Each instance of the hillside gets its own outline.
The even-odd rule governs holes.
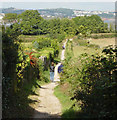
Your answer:
[[[56,8],[54,9],[37,9],[39,13],[40,13],[42,17],[47,18],[59,17],[61,18],[65,17],[72,18],[78,16],[82,16],[86,15],[91,16],[89,15],[95,14],[103,18],[107,18],[111,19],[114,18],[114,13],[110,12],[98,11],[91,11],[77,10],[73,9],[61,8]],[[11,7],[9,8],[3,8],[1,9],[0,7],[0,11],[2,11],[2,13],[15,13],[20,14],[26,10],[24,9],[18,9]]]

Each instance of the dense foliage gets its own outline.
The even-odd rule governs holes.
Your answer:
[[[116,113],[117,115],[116,106],[115,108],[117,99],[116,95],[117,89],[117,60],[116,62],[117,56],[117,47],[115,46],[109,46],[102,51],[103,54],[101,55],[89,55],[85,54],[81,55],[78,59],[74,60],[73,61],[70,57],[70,53],[68,59],[65,64],[64,73],[62,74],[61,83],[68,82],[72,85],[72,92],[71,90],[72,98],[70,99],[74,100],[74,98],[77,102],[75,104],[75,106],[80,106],[82,111],[77,113],[77,117],[87,118],[85,117],[92,118],[109,118],[116,119]]]
[[[2,19],[6,22],[11,22],[12,22],[17,19],[17,14],[15,13],[8,13],[4,15],[6,16]],[[9,21],[7,21],[7,20],[8,20]]]
[[[38,32],[38,25],[43,18],[41,17],[37,10],[27,10],[21,14],[18,15],[18,21],[20,25],[20,28],[23,34],[28,34],[26,35],[31,34],[38,34],[39,30]]]
[[[10,28],[6,28],[6,30],[3,25],[2,40],[2,85],[3,91],[2,95],[3,107],[2,106],[3,114],[3,118],[11,118],[16,115],[16,112],[18,115],[18,111],[21,112],[23,111],[22,108],[23,107],[25,102],[23,103],[20,102],[22,102],[22,98],[20,98],[20,100],[16,102],[15,98],[16,99],[19,99],[17,98],[22,96],[18,94],[21,94],[22,92],[26,94],[22,97],[26,96],[27,97],[26,89],[25,91],[24,88],[27,84],[28,85],[33,82],[34,83],[30,86],[33,86],[33,84],[39,86],[36,82],[37,80],[39,81],[43,81],[47,82],[47,79],[45,78],[43,65],[42,61],[37,59],[34,55],[33,56],[31,51],[30,50],[29,54],[25,53],[19,42],[19,39],[17,38],[19,34],[16,30],[14,34],[13,28],[10,32]],[[16,111],[12,116],[11,112],[12,110]],[[20,116],[23,116],[22,112]],[[29,98],[24,98],[27,99]],[[28,104],[27,102],[26,104]],[[26,107],[25,109],[27,109]],[[19,105],[20,104],[20,107]]]
[[[42,18],[37,10],[27,10],[21,13],[22,14],[17,15],[14,13],[10,13],[5,15],[4,19],[10,21],[16,20],[14,21],[17,23],[14,23],[13,28],[18,29],[22,34],[27,35],[34,35],[51,34],[57,34],[74,35],[80,33],[84,34],[86,36],[87,34],[94,33],[104,33],[109,32],[108,25],[108,24],[103,22],[100,17],[96,15],[88,16],[84,16],[76,17],[72,19],[65,18],[61,19],[57,18],[46,20]],[[112,30],[113,29],[109,30],[112,31]]]
[[[80,86],[80,89],[76,89],[76,91],[73,98],[71,99],[75,99],[83,101],[81,106],[84,113],[89,116],[92,117],[100,118],[101,117],[109,117],[115,119],[116,119],[116,100],[117,100],[116,96],[117,88],[116,90],[117,84],[117,61],[116,63],[117,48],[115,47],[110,47],[103,50],[104,55],[100,56],[99,55],[95,56],[86,56],[81,58],[82,66],[80,70],[79,68],[79,74],[78,78],[80,82],[78,86],[76,87]]]
[[[3,50],[2,54],[3,60],[2,59],[3,69],[3,79],[2,77],[3,85],[3,116],[7,118],[11,110],[16,107],[14,103],[15,103],[15,98],[19,93],[24,92],[24,87],[32,81],[34,85],[39,86],[36,81],[48,81],[45,77],[44,64],[38,57],[47,57],[47,62],[46,66],[48,67],[55,57],[57,57],[59,52],[59,45],[66,37],[79,34],[84,35],[85,37],[92,33],[109,32],[107,24],[104,24],[100,17],[95,15],[88,17],[87,16],[81,17],[77,17],[70,20],[66,18],[62,19],[56,18],[58,19],[45,20],[41,17],[37,10],[27,10],[22,13],[18,15],[13,13],[14,14],[6,14],[4,18],[5,21],[13,24],[9,27],[3,27],[2,39],[3,45]],[[78,105],[80,100],[81,102],[82,113],[89,117],[93,114],[93,117],[115,117],[116,113],[115,107],[115,103],[112,102],[116,100],[115,94],[116,88],[116,73],[117,67],[116,69],[117,64],[115,60],[117,56],[117,48],[108,48],[102,51],[106,54],[102,56],[96,55],[98,56],[90,56],[84,55],[79,59],[72,61],[73,51],[73,45],[72,41],[68,41],[66,51],[67,56],[66,58],[66,62],[64,66],[64,71],[61,78],[61,83],[66,81],[70,83],[73,88],[72,95],[72,99],[76,99],[74,100],[79,101],[75,104]],[[32,50],[29,49],[29,51],[24,50],[19,41],[18,37],[20,34],[29,35],[44,35],[42,36],[36,36],[33,40]],[[89,46],[85,41],[81,42],[79,41],[79,45]],[[19,105],[20,111],[22,109]],[[95,107],[95,110],[91,109]],[[91,47],[96,47],[95,45]],[[9,113],[5,112],[8,111]]]
[[[43,48],[48,48],[46,47],[50,48],[53,48],[55,53],[57,53],[59,50],[59,44],[57,40],[56,39],[52,39],[48,37],[39,37],[32,42],[33,43],[33,47],[38,50],[41,50]]]
[[[85,32],[97,33],[101,33],[108,32],[108,24],[103,22],[100,17],[96,15],[91,15],[93,16],[89,16],[79,17],[73,18],[74,21],[77,26],[78,31],[83,34],[87,33]]]

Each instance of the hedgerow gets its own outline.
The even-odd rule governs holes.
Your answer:
[[[27,111],[29,106],[28,107],[29,101],[26,99],[28,99],[28,95],[32,93],[28,93],[28,91],[23,89],[25,86],[31,84],[30,87],[30,92],[33,92],[32,89],[33,86],[38,86],[39,88],[39,84],[37,84],[37,81],[41,81],[48,82],[48,81],[45,76],[44,67],[42,61],[37,58],[33,55],[31,54],[34,52],[30,51],[28,52],[23,50],[23,49],[19,41],[17,31],[13,37],[13,33],[15,32],[8,31],[3,28],[2,37],[3,48],[2,51],[2,89],[3,87],[2,95],[2,99],[3,103],[2,104],[2,108],[3,118],[11,118],[15,117],[15,118],[19,117],[19,116],[16,115],[20,114],[20,117],[22,116],[25,117],[26,111]],[[11,114],[11,111],[14,111],[14,114]],[[24,98],[25,96],[25,100],[26,101],[22,102]],[[25,110],[22,108],[25,107]],[[22,112],[25,111],[25,113]],[[15,100],[17,99],[18,101]],[[18,99],[19,98],[21,99]]]
[[[72,95],[71,100],[76,100],[75,106],[81,107],[81,112],[77,112],[77,116],[79,117],[86,118],[84,117],[93,118],[112,118],[113,120],[116,119],[116,113],[117,115],[116,106],[115,108],[116,104],[117,97],[116,99],[117,85],[117,47],[115,46],[109,46],[102,51],[102,55],[93,55],[83,54],[77,59],[73,61],[72,59],[64,64],[64,73],[62,74],[61,81],[63,83],[67,81],[68,83],[72,85],[72,89],[73,89],[71,92]]]

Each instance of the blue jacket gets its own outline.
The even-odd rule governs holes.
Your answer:
[[[59,73],[63,72],[63,65],[61,64],[58,68],[58,73]]]

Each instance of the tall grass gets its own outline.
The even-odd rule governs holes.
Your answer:
[[[61,87],[63,86],[57,86],[54,90],[54,92],[55,96],[59,99],[62,106],[62,116],[61,114],[62,118],[71,118],[76,117],[76,112],[80,110],[80,106],[79,108],[74,107],[74,105],[75,101],[71,101],[70,99],[70,95],[68,93],[70,89],[70,87],[66,88],[68,89],[62,90]]]

